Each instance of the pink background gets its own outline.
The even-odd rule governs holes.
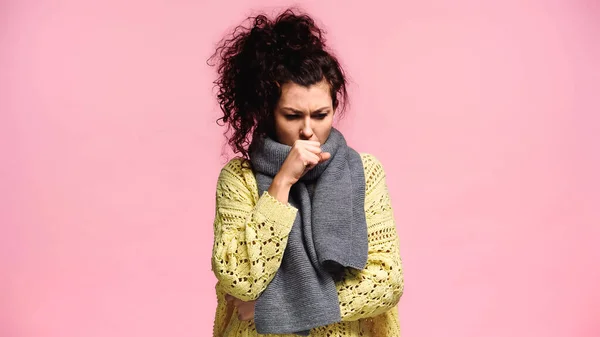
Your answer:
[[[600,336],[600,82],[600,4],[596,1],[310,1],[301,4],[328,30],[330,41],[351,76],[352,106],[338,126],[357,150],[375,154],[386,167],[405,263],[406,288],[400,306],[403,337]],[[15,1],[0,2],[0,337],[209,336],[212,327],[215,279],[210,270],[216,175],[227,158],[222,157],[222,130],[213,121],[220,115],[211,89],[215,71],[205,64],[219,38],[254,9],[280,9],[283,1]]]

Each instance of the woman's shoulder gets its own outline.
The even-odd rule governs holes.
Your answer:
[[[370,172],[375,170],[378,171],[383,171],[383,165],[379,159],[375,156],[373,154],[367,153],[360,153],[360,154],[365,172]]]
[[[249,161],[243,158],[239,157],[234,157],[227,162],[221,169],[219,177],[219,181],[223,182],[228,181],[233,181],[236,183],[242,182],[243,184],[248,186],[252,186],[256,184],[252,170]]]
[[[243,170],[248,169],[245,164],[245,159],[241,157],[235,157],[230,159],[229,159],[227,163],[222,167],[222,170],[232,170],[239,173],[243,172]]]
[[[369,153],[360,153],[361,158],[363,163],[365,180],[367,190],[376,185],[380,180],[385,178],[385,171],[381,162],[377,157]]]
[[[372,154],[368,153],[361,152],[360,155],[363,162],[363,167],[364,165],[365,169],[375,166],[381,165],[381,163],[377,157]]]
[[[235,157],[228,160],[228,162],[222,167],[221,172],[221,176],[224,173],[228,173],[232,175],[241,177],[247,175],[248,173],[252,173],[252,169],[251,169],[249,161],[241,157]]]

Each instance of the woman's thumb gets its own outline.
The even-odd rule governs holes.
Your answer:
[[[331,158],[331,154],[328,152],[323,152],[321,153],[320,154],[320,162],[323,162]]]

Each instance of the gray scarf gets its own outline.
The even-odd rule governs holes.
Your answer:
[[[274,278],[256,301],[254,319],[259,334],[290,334],[308,335],[310,329],[342,321],[335,282],[342,277],[345,268],[363,269],[366,264],[368,249],[367,230],[364,208],[365,186],[364,170],[360,155],[347,145],[343,135],[333,127],[329,137],[321,149],[332,154],[331,158],[310,170],[290,190],[289,203],[299,210],[291,230],[281,264]],[[269,138],[263,138],[252,151],[250,158],[260,195],[268,189],[292,147],[277,142]]]

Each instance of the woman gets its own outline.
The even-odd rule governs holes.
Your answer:
[[[399,336],[397,304],[403,292],[403,276],[394,220],[382,164],[370,154],[359,154],[347,145],[342,134],[332,126],[334,115],[342,112],[347,97],[345,76],[337,60],[326,48],[322,32],[310,17],[287,10],[271,21],[263,15],[254,17],[250,28],[238,27],[231,38],[223,41],[213,56],[218,62],[218,100],[224,115],[219,119],[228,126],[230,146],[242,156],[229,161],[221,171],[217,183],[212,269],[218,280],[216,288],[218,301],[213,336],[255,336],[259,334],[327,336]]]

